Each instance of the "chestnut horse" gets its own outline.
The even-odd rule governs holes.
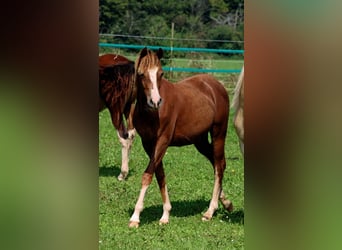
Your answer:
[[[129,169],[128,165],[130,148],[131,148],[135,134],[135,130],[133,126],[132,116],[134,111],[134,104],[136,97],[136,92],[134,82],[134,62],[122,56],[113,54],[106,54],[99,57],[99,92],[100,96],[99,101],[99,112],[106,108],[110,111],[112,122],[117,131],[117,135],[122,146],[122,159],[121,172],[117,179],[123,180],[127,177]],[[123,115],[126,118],[127,128],[125,127]]]
[[[135,63],[135,68],[137,92],[137,100],[133,119],[136,129],[142,140],[143,147],[149,158],[149,163],[142,177],[142,187],[133,214],[130,219],[129,227],[138,227],[140,222],[140,214],[143,209],[143,203],[145,195],[155,172],[163,203],[163,213],[159,224],[168,224],[171,206],[168,194],[162,160],[169,146],[180,146],[194,144],[198,151],[208,159],[214,168],[215,182],[209,208],[203,215],[202,220],[210,220],[217,209],[219,199],[227,210],[232,211],[233,207],[231,202],[225,198],[222,188],[222,180],[226,165],[224,148],[228,122],[229,110],[229,101],[227,91],[219,81],[209,75],[201,74],[182,80],[176,84],[172,84],[164,78],[160,60],[163,52],[160,48],[156,54],[144,47],[140,52]],[[211,144],[208,140],[208,132],[211,136]]]

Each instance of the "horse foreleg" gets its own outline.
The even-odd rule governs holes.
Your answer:
[[[161,163],[159,167],[156,170],[156,176],[160,190],[162,198],[163,204],[163,214],[160,220],[160,225],[165,224],[167,224],[169,221],[169,215],[172,207],[171,206],[171,205],[168,194],[167,186],[166,184],[164,171],[162,163]]]
[[[130,130],[128,130],[128,138],[126,139],[122,138],[119,133],[120,132],[117,132],[119,139],[120,142],[122,146],[122,157],[121,172],[119,176],[118,175],[118,180],[120,181],[124,180],[127,176],[129,171],[129,155],[130,151],[136,132],[134,128]]]
[[[139,227],[140,219],[140,214],[143,209],[144,198],[147,190],[152,180],[152,174],[146,172],[143,174],[142,181],[142,186],[135,208],[134,212],[130,219],[129,226],[130,227],[135,227],[135,228]]]
[[[130,220],[129,227],[138,227],[140,222],[140,214],[143,209],[143,203],[144,199],[147,189],[150,184],[152,180],[153,173],[156,173],[157,180],[159,185],[162,196],[163,202],[163,209],[164,211],[159,223],[163,224],[168,223],[169,219],[169,212],[171,209],[171,205],[170,203],[166,185],[165,184],[165,176],[162,163],[162,159],[165,154],[168,145],[167,142],[167,137],[159,138],[155,146],[149,141],[142,140],[143,146],[146,152],[149,156],[150,160],[149,164],[143,175],[142,180],[142,187],[135,208],[134,212]]]

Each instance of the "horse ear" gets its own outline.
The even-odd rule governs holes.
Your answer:
[[[157,56],[160,60],[163,56],[163,51],[160,47],[157,52]]]
[[[134,65],[135,74],[137,74],[140,63],[142,58],[146,56],[148,53],[147,47],[144,47],[140,52],[137,57],[135,61],[135,67]]]
[[[139,57],[142,58],[146,56],[147,54],[147,47],[145,47],[141,50],[140,55]]]

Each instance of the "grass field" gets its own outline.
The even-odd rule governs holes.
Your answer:
[[[145,196],[144,209],[140,216],[141,223],[138,229],[128,228],[128,223],[133,211],[141,186],[141,177],[148,163],[148,158],[143,149],[138,135],[135,139],[130,158],[130,172],[126,181],[120,182],[116,179],[120,172],[121,156],[121,147],[118,141],[115,130],[111,123],[109,112],[106,110],[99,114],[99,249],[244,249],[244,177],[243,158],[239,150],[238,140],[233,128],[231,120],[233,116],[231,112],[225,150],[226,154],[227,166],[223,183],[223,188],[226,195],[234,204],[234,211],[229,213],[220,205],[212,220],[208,222],[202,222],[201,217],[208,207],[211,197],[214,179],[213,169],[208,161],[196,151],[195,147],[191,146],[169,148],[163,160],[168,188],[172,207],[169,225],[159,226],[159,220],[162,214],[162,203],[160,194],[155,177]]]

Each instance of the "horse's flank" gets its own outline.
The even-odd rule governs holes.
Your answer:
[[[196,142],[199,133],[209,130],[211,125],[217,119],[217,113],[216,106],[222,106],[229,107],[229,101],[224,95],[223,99],[217,97],[226,92],[223,86],[215,79],[211,75],[205,74],[198,74],[174,84],[164,79],[162,83],[163,87],[160,90],[160,94],[166,104],[161,106],[159,114],[161,115],[166,113],[169,114],[168,120],[176,122],[174,132],[170,146],[175,146],[193,144]],[[175,106],[180,108],[182,110],[175,110]],[[228,116],[228,112],[221,115],[223,116]],[[164,112],[164,109],[171,109],[169,110]],[[226,100],[223,103],[222,100]]]

